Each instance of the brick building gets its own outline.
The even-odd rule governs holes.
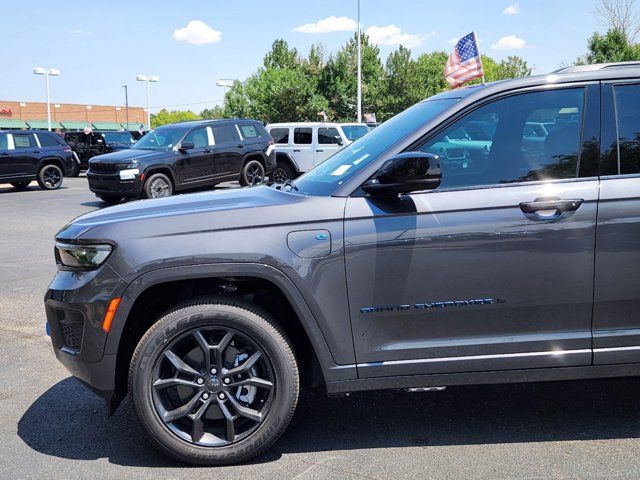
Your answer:
[[[127,117],[126,107],[122,106],[88,105],[81,104],[51,103],[51,113],[52,129],[73,130],[81,130],[90,124],[94,129],[119,130],[125,128],[132,130],[138,130],[141,124],[146,124],[146,108],[129,106],[128,112],[129,126],[126,125]],[[47,107],[45,102],[25,102],[0,100],[0,129],[15,128],[47,128]]]

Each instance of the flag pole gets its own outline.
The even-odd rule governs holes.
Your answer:
[[[481,78],[482,80],[482,84],[485,85],[486,83],[484,72],[484,69],[482,63],[481,53],[479,48],[479,44],[476,31],[474,30],[473,32],[474,38],[478,52],[478,56],[481,66],[483,74]]]

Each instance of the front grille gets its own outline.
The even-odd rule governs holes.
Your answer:
[[[127,167],[127,165],[117,164],[95,163],[90,163],[89,172],[97,174],[114,174],[123,169]]]
[[[77,319],[65,318],[60,321],[60,327],[63,339],[63,347],[74,352],[79,352],[81,348],[83,335],[84,323],[80,318],[80,322]]]

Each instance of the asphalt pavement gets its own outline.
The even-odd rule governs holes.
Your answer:
[[[320,392],[303,392],[295,417],[282,438],[267,453],[244,465],[214,468],[189,468],[167,459],[150,445],[127,402],[110,418],[101,400],[70,376],[55,359],[44,326],[43,295],[56,270],[53,258],[53,238],[56,231],[75,216],[105,206],[88,191],[85,178],[67,178],[59,191],[41,191],[34,182],[28,190],[19,192],[0,184],[0,479],[52,478],[81,479],[304,479],[633,479],[640,478],[640,379],[632,379],[458,387],[441,392],[416,394],[397,391],[361,393],[342,398],[328,398]]]

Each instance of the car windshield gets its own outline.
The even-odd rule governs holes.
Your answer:
[[[170,126],[166,127],[161,127],[155,130],[149,132],[136,143],[134,148],[138,149],[157,150],[168,150],[177,145],[189,129],[187,127]]]
[[[132,136],[129,132],[119,131],[114,132],[107,132],[103,133],[104,138],[107,143],[131,144],[136,143]]]
[[[390,119],[361,138],[336,153],[326,161],[294,181],[299,193],[310,195],[330,195],[349,178],[354,175],[415,130],[456,102],[458,98],[447,98],[421,102]]]
[[[341,127],[346,137],[350,141],[354,141],[362,137],[366,134],[371,130],[369,126],[363,125],[343,125]]]

